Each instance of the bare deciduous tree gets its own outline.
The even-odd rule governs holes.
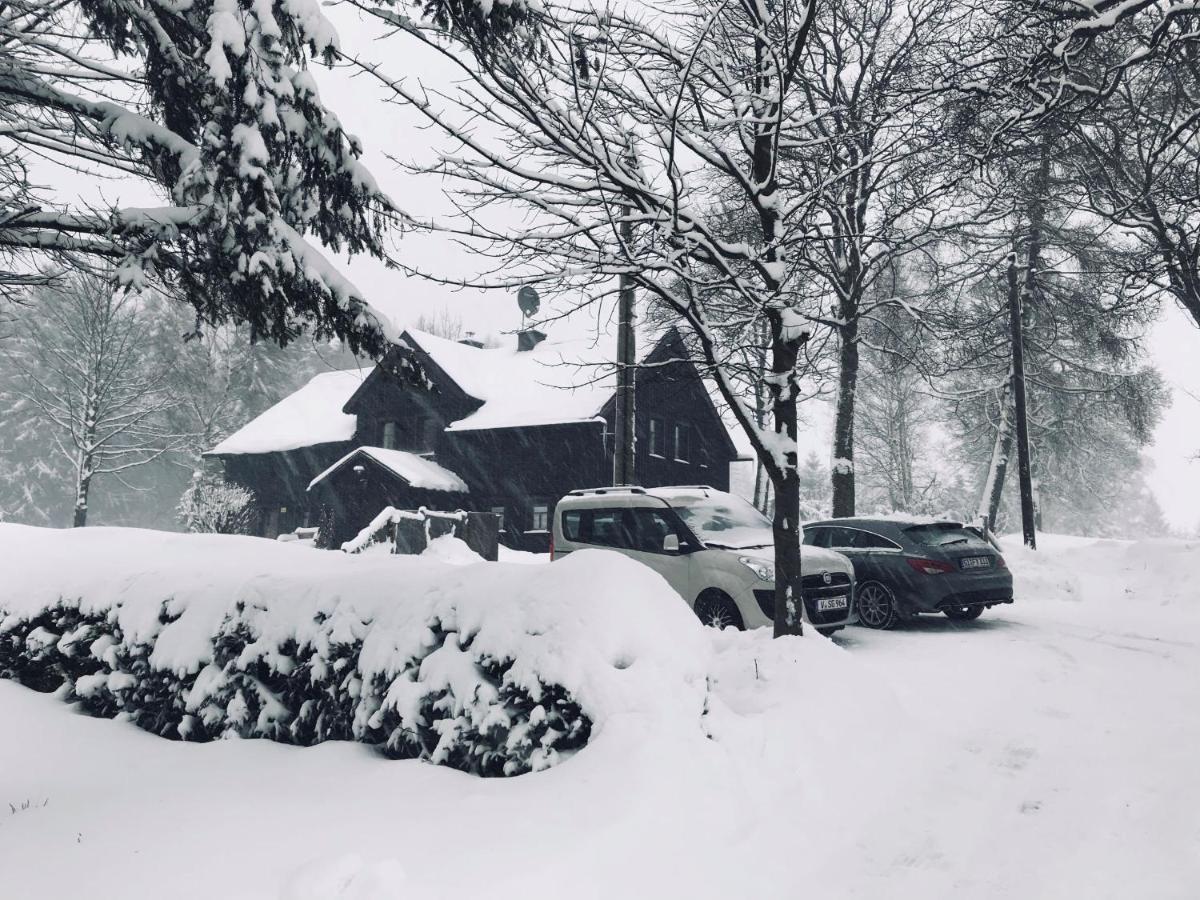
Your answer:
[[[776,634],[802,631],[799,491],[797,471],[797,361],[811,328],[789,292],[813,194],[783,166],[783,147],[806,138],[809,113],[802,90],[802,60],[809,48],[815,0],[782,0],[773,4],[711,2],[638,15],[545,5],[536,36],[527,41],[503,41],[474,56],[402,16],[370,8],[407,35],[440,53],[457,69],[456,86],[434,93],[364,63],[393,93],[457,145],[430,166],[419,167],[456,183],[463,216],[440,226],[500,260],[495,275],[475,282],[488,286],[539,285],[590,289],[586,303],[612,296],[614,279],[622,275],[673,313],[688,331],[699,356],[775,487]],[[767,334],[768,367],[755,375],[770,399],[771,425],[760,427],[729,367],[738,337]],[[755,227],[751,238],[731,227],[715,201],[733,203]],[[529,220],[514,228],[492,214],[500,206],[526,209]],[[729,295],[741,297],[742,311],[732,320],[721,314]]]
[[[147,330],[134,309],[135,296],[114,290],[106,279],[78,273],[55,287],[42,289],[34,309],[22,316],[12,351],[18,375],[16,416],[33,416],[52,426],[52,438],[44,453],[56,455],[69,467],[74,479],[74,527],[87,523],[89,493],[95,479],[105,476],[115,477],[157,459],[181,446],[184,437],[169,428],[165,416],[175,403],[166,387],[166,372],[149,370],[142,364]]]

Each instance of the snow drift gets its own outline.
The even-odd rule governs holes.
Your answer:
[[[49,530],[2,524],[0,542],[7,563],[0,594],[0,673],[42,690],[56,690],[98,716],[123,716],[160,735],[188,740],[257,736],[306,745],[332,739],[363,741],[399,758],[417,757],[483,775],[510,775],[545,768],[577,750],[615,719],[632,714],[699,729],[706,698],[705,664],[712,647],[698,621],[655,572],[615,554],[585,551],[552,566],[450,564],[431,557],[347,557],[244,537],[172,534],[128,529]]]

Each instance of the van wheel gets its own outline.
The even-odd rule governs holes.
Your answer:
[[[694,605],[694,610],[703,624],[721,629],[731,627],[737,630],[744,630],[744,624],[741,614],[733,600],[727,594],[715,589],[708,589],[701,593]]]
[[[893,628],[902,618],[895,596],[891,590],[878,581],[869,581],[860,585],[857,592],[858,611],[860,624],[873,629],[886,630]]]

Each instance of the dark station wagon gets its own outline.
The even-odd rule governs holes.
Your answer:
[[[975,620],[988,607],[1013,602],[1013,579],[1000,552],[977,530],[958,522],[921,519],[855,517],[811,522],[804,526],[804,544],[835,550],[850,558],[855,568],[857,608],[860,625],[884,630],[922,613],[941,613],[954,620]]]

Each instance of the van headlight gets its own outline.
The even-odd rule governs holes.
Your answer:
[[[770,563],[756,557],[738,557],[740,562],[754,573],[760,580],[768,582],[774,582],[775,578],[775,573],[774,566]]]

